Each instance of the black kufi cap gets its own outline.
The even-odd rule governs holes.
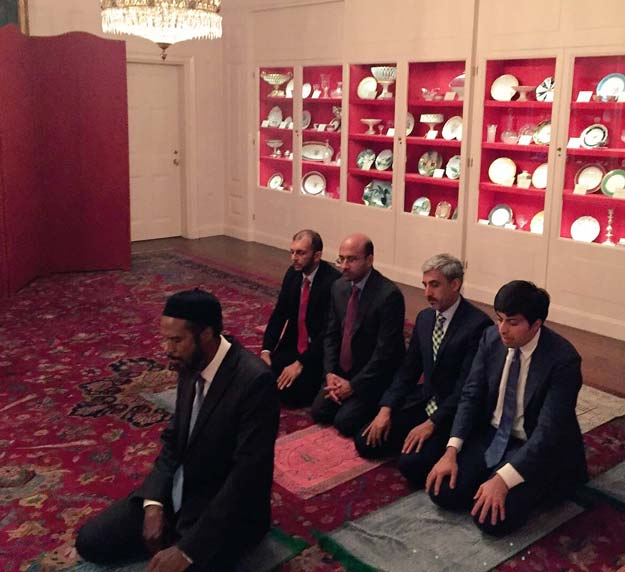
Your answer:
[[[174,294],[167,299],[163,313],[164,316],[183,319],[196,324],[213,327],[215,335],[220,335],[222,328],[222,313],[221,306],[217,298],[208,292],[196,288],[193,290],[182,291]]]

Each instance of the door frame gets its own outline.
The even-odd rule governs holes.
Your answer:
[[[197,155],[198,151],[197,140],[197,126],[196,69],[194,56],[173,56],[169,55],[164,62],[158,54],[153,55],[128,53],[126,60],[127,64],[137,64],[178,66],[182,74],[182,87],[181,101],[183,108],[180,124],[183,130],[182,139],[184,143],[184,154],[182,164],[182,175],[180,183],[181,195],[181,229],[182,237],[190,239],[200,238],[197,210],[198,199],[197,194]]]

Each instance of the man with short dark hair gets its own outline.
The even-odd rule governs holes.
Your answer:
[[[285,404],[294,407],[309,405],[319,390],[323,380],[323,336],[325,329],[332,285],[341,275],[333,266],[322,260],[323,243],[320,235],[312,230],[305,229],[298,232],[293,236],[290,252],[291,264],[284,277],[278,299],[266,328],[260,358],[271,367],[276,377],[281,401]]]
[[[167,300],[161,320],[161,331],[171,365],[179,374],[175,413],[162,435],[162,450],[141,487],[126,498],[118,501],[89,521],[79,531],[76,544],[79,554],[87,560],[109,564],[150,556],[149,572],[179,572],[197,570],[231,571],[240,553],[260,541],[270,526],[270,494],[273,476],[274,447],[279,419],[277,392],[270,372],[262,362],[233,339],[222,335],[222,313],[219,301],[209,293],[197,289],[176,293]]]
[[[316,422],[333,425],[344,435],[351,437],[374,416],[380,396],[388,386],[405,353],[403,333],[405,308],[403,295],[396,285],[373,268],[373,242],[364,234],[351,234],[340,245],[337,263],[341,268],[343,277],[335,282],[332,289],[327,331],[324,340],[324,367],[326,383],[313,402],[311,413]]]
[[[427,477],[426,488],[435,503],[449,509],[470,508],[476,524],[485,532],[495,535],[506,534],[525,523],[532,509],[544,501],[561,499],[587,478],[587,473],[583,442],[575,410],[577,396],[582,384],[581,358],[569,342],[544,325],[550,301],[547,292],[527,281],[514,281],[502,286],[493,301],[499,324],[485,331],[464,387],[445,452]]]
[[[424,293],[430,307],[421,311],[417,316],[406,356],[393,381],[380,400],[380,409],[373,421],[356,435],[355,443],[360,455],[366,458],[377,458],[401,452],[399,467],[403,475],[416,487],[423,487],[428,473],[445,450],[463,383],[469,371],[483,331],[494,323],[486,314],[463,298],[460,293],[464,274],[462,262],[449,254],[439,254],[429,259],[422,265]],[[423,374],[423,383],[418,383]]]

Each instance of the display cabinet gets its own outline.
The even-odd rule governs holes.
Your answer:
[[[421,62],[409,64],[408,91],[408,110],[406,120],[406,165],[404,203],[404,212],[445,219],[456,219],[459,195],[459,185],[462,167],[461,146],[463,131],[463,119],[462,114],[464,99],[465,61],[449,61],[445,62]]]
[[[548,156],[552,130],[552,107],[555,89],[555,58],[491,60],[486,62],[483,119],[481,129],[481,158],[479,168],[479,190],[477,216],[479,223],[498,227],[542,234],[543,228],[545,200],[549,178]]]
[[[301,192],[305,195],[338,199],[340,195],[340,175],[343,81],[341,65],[335,66],[307,66],[303,68],[301,133],[302,137],[301,159],[302,167]]]
[[[291,191],[293,183],[293,145],[294,141],[293,130],[294,125],[293,114],[293,92],[294,88],[293,67],[273,68],[259,68],[259,121],[258,152],[259,156],[258,173],[258,186],[278,191]]]
[[[625,245],[625,167],[625,56],[576,57],[574,63],[564,181],[561,216],[560,237],[585,242],[595,242],[608,246]]]
[[[395,83],[397,72],[397,65],[389,64],[350,65],[348,153],[347,202],[382,208],[391,208],[393,199],[392,191],[395,129],[394,121],[395,113]]]

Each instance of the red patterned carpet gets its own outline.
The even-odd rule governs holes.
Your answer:
[[[159,434],[168,415],[141,395],[171,388],[174,377],[165,369],[158,332],[158,319],[165,297],[177,290],[198,286],[212,290],[223,301],[226,329],[253,350],[259,349],[260,337],[257,327],[265,324],[277,293],[277,285],[172,253],[135,255],[131,272],[102,272],[52,276],[32,283],[15,297],[0,302],[0,379],[0,570],[7,572],[55,572],[75,562],[72,548],[75,531],[88,516],[138,486],[157,452]],[[274,523],[291,535],[299,535],[314,544],[314,530],[330,531],[347,520],[358,518],[410,492],[391,462],[304,502],[276,484],[273,494]],[[532,549],[501,566],[499,570],[584,571],[613,572],[625,564],[625,516],[604,506],[578,517],[536,544]],[[598,474],[625,458],[625,420],[619,419],[592,431],[586,438],[592,474]],[[317,547],[313,547],[284,567],[291,572],[343,570]],[[306,411],[282,411],[281,436],[312,424]]]

